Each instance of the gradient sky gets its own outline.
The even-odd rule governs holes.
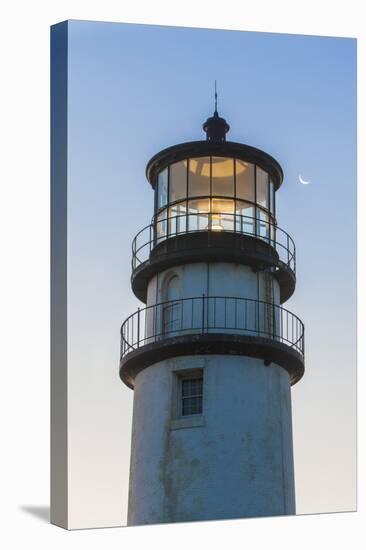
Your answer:
[[[306,371],[304,377],[292,390],[297,513],[351,510],[355,508],[356,474],[356,151],[356,40],[350,39],[93,22],[69,22],[69,151],[68,162],[69,268],[70,492],[75,512],[88,524],[125,524],[126,514],[132,404],[132,392],[118,380],[120,323],[139,305],[130,288],[131,239],[152,217],[153,193],[145,178],[145,164],[157,151],[176,143],[205,138],[201,126],[213,110],[213,81],[218,80],[219,112],[232,126],[227,138],[261,148],[276,158],[284,169],[285,181],[277,196],[277,224],[291,234],[297,247],[297,286],[294,296],[284,305],[303,319],[306,329]],[[312,182],[306,186],[299,183],[299,175]]]

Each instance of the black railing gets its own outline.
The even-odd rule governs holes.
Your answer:
[[[295,274],[296,270],[296,251],[294,242],[288,234],[274,223],[249,216],[230,213],[212,213],[192,213],[173,216],[155,221],[141,230],[134,239],[132,245],[132,271],[148,260],[151,252],[157,245],[169,238],[184,234],[198,232],[227,232],[243,234],[264,241],[274,248],[278,254],[279,261]]]
[[[148,344],[159,342],[167,338],[191,334],[206,334],[210,333],[250,335],[257,336],[283,343],[304,355],[304,325],[298,317],[281,306],[266,302],[253,299],[204,295],[200,297],[185,298],[161,303],[140,309],[125,320],[121,328],[121,359],[130,352]]]

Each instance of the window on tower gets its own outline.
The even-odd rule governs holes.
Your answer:
[[[202,414],[203,396],[203,374],[201,369],[194,374],[187,375],[180,378],[180,392],[181,398],[180,409],[181,407],[180,415],[182,416],[198,415]]]
[[[204,400],[203,396],[205,384],[204,366],[202,360],[195,359],[196,368],[182,369],[173,371],[172,398],[172,410],[171,429],[190,428],[203,426],[205,422],[204,413]]]

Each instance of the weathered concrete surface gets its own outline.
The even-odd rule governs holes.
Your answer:
[[[180,298],[200,296],[222,296],[244,298],[267,301],[265,289],[265,272],[255,272],[248,266],[223,262],[216,262],[212,263],[195,263],[178,266],[164,271],[153,277],[148,286],[147,306],[167,300],[165,289],[166,281],[173,275],[177,275],[179,279],[180,291]],[[273,303],[280,305],[280,291],[278,281],[273,279]]]
[[[291,401],[289,375],[285,370],[273,363],[267,368],[261,360],[247,357],[211,355],[179,357],[160,362],[140,372],[136,379],[134,401],[128,525],[155,523],[295,514],[295,505],[291,416]],[[178,427],[174,417],[174,382],[175,372],[189,368],[204,368],[204,391],[202,420],[191,427]]]
[[[291,416],[290,378],[287,372],[278,365],[265,366],[263,360],[247,357],[216,355],[192,355],[167,359],[148,367],[137,375],[135,385],[128,524],[138,524],[295,514],[295,505]],[[280,295],[278,282],[274,279],[268,296],[268,276],[263,272],[255,272],[248,266],[223,262],[186,264],[164,271],[151,279],[148,289],[148,306],[171,298],[167,293],[168,282],[174,274],[179,277],[174,286],[174,299],[205,295],[248,298],[279,303]],[[180,427],[174,415],[176,395],[174,380],[178,371],[193,368],[204,368],[204,398],[202,419],[189,426],[184,423]],[[148,320],[146,328],[148,335],[151,327]]]

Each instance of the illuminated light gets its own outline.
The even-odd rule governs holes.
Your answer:
[[[212,211],[216,214],[225,214],[230,215],[234,213],[234,201],[231,199],[219,199],[213,198],[212,201]]]
[[[224,229],[222,225],[220,223],[220,215],[218,214],[213,214],[212,216],[211,223],[210,227],[207,228],[213,231],[221,231]]]
[[[213,231],[222,231],[224,228],[219,224],[213,224],[210,229]]]

